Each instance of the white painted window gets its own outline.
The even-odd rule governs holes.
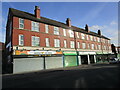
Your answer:
[[[45,38],[46,42],[46,47],[47,47],[51,46],[49,44],[49,38]]]
[[[77,36],[78,39],[79,37],[79,32],[76,32]]]
[[[90,40],[93,41],[93,36],[90,36]]]
[[[45,26],[45,32],[48,33],[49,33],[49,28],[47,24]]]
[[[86,47],[86,43],[82,43],[82,48],[85,49]]]
[[[85,36],[82,32],[81,35],[82,39],[85,39]]]
[[[54,39],[54,47],[60,47],[60,40],[58,39]]]
[[[88,44],[88,49],[90,49],[90,44]]]
[[[40,46],[40,38],[35,36],[32,36],[32,46]]]
[[[96,41],[96,37],[94,37],[94,41]]]
[[[22,45],[23,47],[24,43],[24,35],[20,34],[22,35],[19,35],[19,45]]]
[[[32,21],[32,31],[40,32],[39,31],[39,23],[37,22]]]
[[[109,50],[111,50],[111,46],[109,46]]]
[[[106,46],[104,46],[104,50],[106,50]]]
[[[20,29],[24,29],[24,19],[20,18],[19,19],[19,27]]]
[[[54,26],[54,34],[59,35],[59,28]]]
[[[91,49],[94,49],[94,44],[92,44]]]
[[[74,41],[70,41],[70,47],[72,48],[76,47],[74,45]]]
[[[80,48],[80,42],[77,42],[78,48]]]
[[[100,42],[100,38],[98,36],[98,42]]]
[[[67,46],[67,42],[68,41],[64,40],[64,45],[65,49]]]
[[[101,49],[101,45],[98,45],[98,49],[100,50]]]
[[[66,30],[64,28],[63,31],[64,36],[66,36]]]
[[[88,34],[87,36],[86,34],[86,39],[89,40]]]
[[[69,30],[69,33],[70,37],[74,37],[74,32],[71,30]]]

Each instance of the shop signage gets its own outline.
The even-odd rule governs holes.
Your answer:
[[[66,55],[77,55],[77,53],[75,52],[63,52],[65,56]]]
[[[15,53],[15,55],[47,55],[58,54],[62,54],[62,51],[59,52],[55,51],[36,51],[28,50],[24,51],[16,50]]]
[[[83,55],[92,54],[96,54],[96,52],[79,52],[79,55]]]
[[[101,52],[96,52],[96,54],[104,54]]]

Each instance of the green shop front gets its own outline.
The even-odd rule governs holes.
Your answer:
[[[73,51],[67,52],[68,51],[63,51],[64,58],[63,56],[64,61],[63,59],[64,63],[63,62],[64,66],[64,67],[77,66],[78,66],[78,63],[77,52]]]
[[[114,57],[115,57],[115,55],[111,53],[105,52],[96,52],[96,62],[99,63],[109,62],[110,59]]]

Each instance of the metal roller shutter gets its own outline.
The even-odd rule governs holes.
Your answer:
[[[33,71],[42,70],[43,68],[43,58],[18,58],[14,59],[13,69],[13,73],[17,73],[26,72]]]
[[[63,67],[63,58],[61,57],[46,57],[45,59],[45,63],[46,69],[58,68]]]

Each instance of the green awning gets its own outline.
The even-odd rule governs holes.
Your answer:
[[[96,54],[104,54],[101,52],[96,52]]]
[[[64,55],[77,55],[77,53],[75,52],[63,52]]]

